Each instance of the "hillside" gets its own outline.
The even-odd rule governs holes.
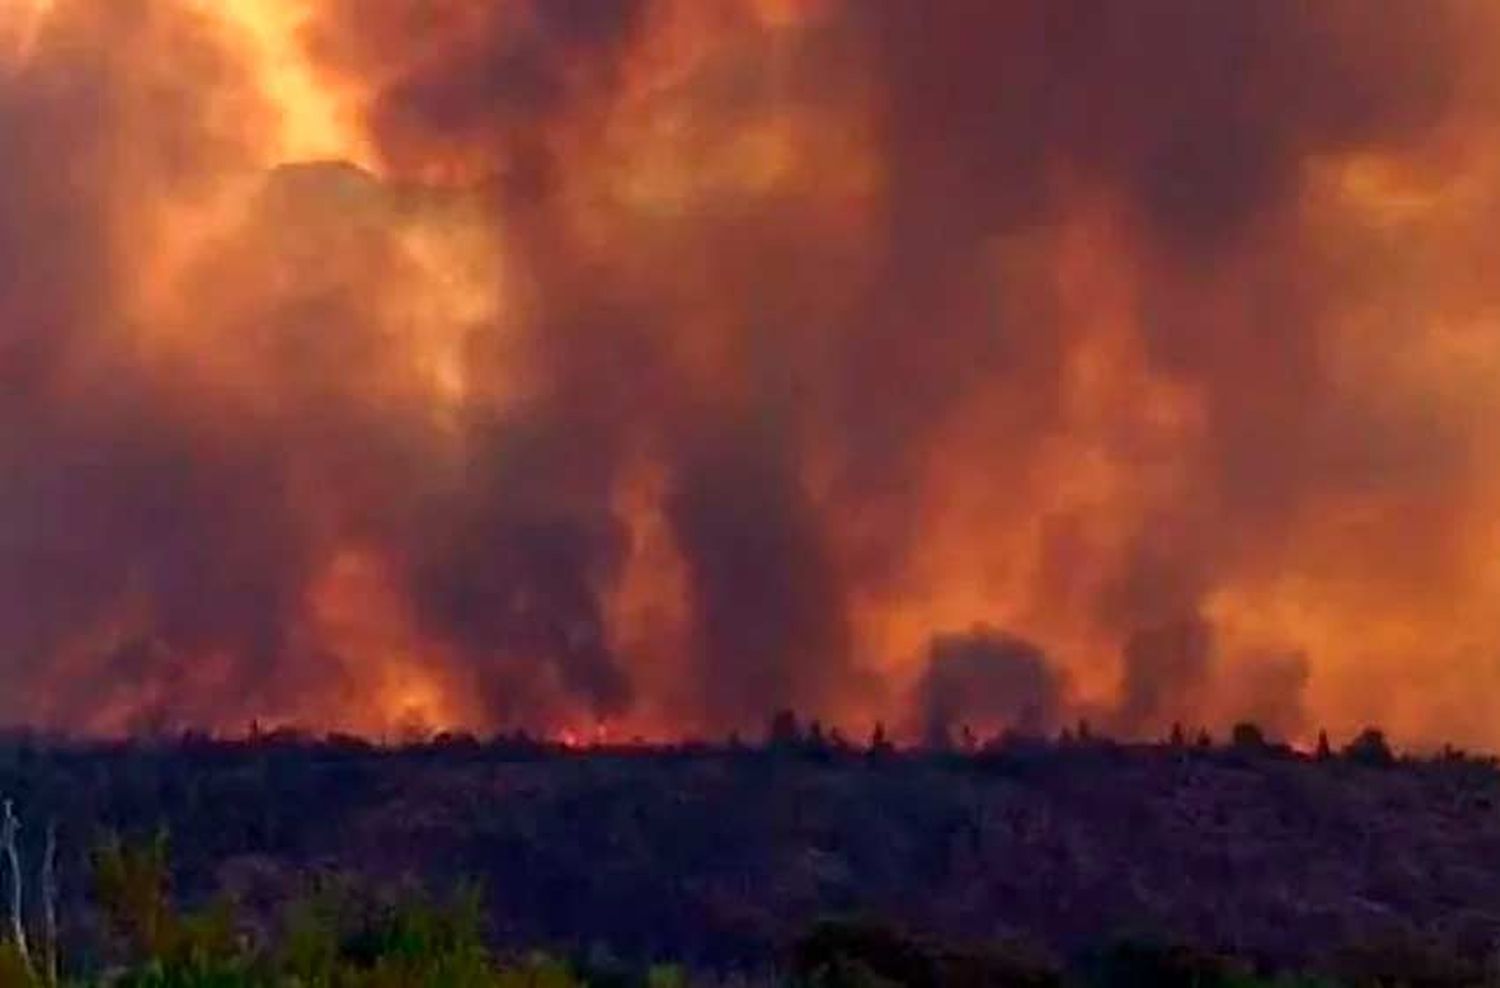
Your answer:
[[[622,958],[673,957],[701,965],[758,964],[819,915],[863,913],[957,940],[1023,937],[1063,954],[1123,933],[1153,934],[1293,964],[1355,943],[1423,940],[1466,955],[1487,955],[1500,939],[1500,780],[1491,763],[1455,756],[1390,764],[1344,756],[1315,760],[1276,748],[1019,744],[973,756],[866,752],[815,747],[571,751],[513,742],[482,744],[456,739],[398,750],[268,739],[256,742],[87,747],[11,743],[0,752],[0,786],[26,822],[22,848],[33,862],[47,818],[59,821],[65,926],[76,933],[88,926],[86,855],[101,832],[169,828],[181,894],[190,899],[226,889],[255,911],[302,892],[320,875],[379,886],[413,880],[439,889],[476,879],[484,885],[496,939],[508,943],[607,948]]]

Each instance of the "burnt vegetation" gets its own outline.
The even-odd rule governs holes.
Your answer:
[[[1418,756],[1395,753],[1378,731],[1302,753],[1243,723],[1220,742],[1179,726],[1158,743],[1114,742],[1082,723],[1053,736],[1013,733],[983,739],[960,727],[938,747],[902,748],[880,728],[860,741],[786,711],[773,717],[764,740],[570,746],[518,734],[482,739],[454,733],[393,745],[283,731],[234,740],[194,736],[103,745],[14,734],[0,746],[0,790],[15,800],[26,926],[55,911],[59,928],[32,947],[34,969],[61,953],[64,968],[90,969],[120,956],[191,957],[204,936],[241,961],[280,951],[287,909],[333,890],[382,901],[473,887],[480,940],[500,956],[541,948],[571,964],[572,977],[601,958],[639,974],[665,962],[688,971],[797,975],[821,984],[1054,984],[1107,968],[1110,984],[1241,984],[1286,971],[1319,971],[1349,984],[1485,984],[1500,942],[1500,773],[1494,760],[1451,750]],[[55,872],[45,895],[32,878],[51,841]],[[170,833],[171,862],[155,838]]]

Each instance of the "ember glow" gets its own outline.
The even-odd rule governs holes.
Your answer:
[[[1485,3],[1267,0],[1247,3],[947,0],[8,0],[0,6],[0,393],[0,721],[91,733],[286,724],[387,736],[407,730],[527,728],[567,740],[752,731],[780,706],[862,733],[878,718],[909,737],[953,723],[1050,729],[1079,716],[1127,736],[1251,717],[1292,738],[1380,723],[1404,741],[1500,745],[1500,91],[1500,11]]]

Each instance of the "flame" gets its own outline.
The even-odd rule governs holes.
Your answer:
[[[55,0],[15,0],[0,11],[0,65],[6,62],[16,65],[23,64],[34,49],[39,35],[52,11]]]
[[[309,591],[310,633],[320,649],[335,657],[344,666],[342,679],[346,687],[334,727],[374,735],[392,736],[415,731],[431,732],[445,728],[483,726],[483,715],[471,703],[472,692],[451,675],[452,665],[439,643],[424,640],[405,604],[406,598],[377,554],[365,549],[349,548],[337,551]]]
[[[194,0],[194,12],[217,23],[234,44],[264,101],[275,109],[279,132],[260,147],[267,167],[288,163],[325,160],[345,161],[368,170],[376,166],[376,157],[358,122],[357,96],[320,71],[307,50],[306,39],[309,23],[319,7],[315,0]]]
[[[0,650],[28,656],[10,716],[114,733],[153,719],[175,724],[306,723],[373,734],[526,724],[573,746],[746,727],[768,705],[802,705],[838,723],[911,725],[941,636],[985,624],[1044,650],[1064,709],[1148,733],[1173,709],[1212,724],[1265,715],[1294,737],[1381,721],[1399,736],[1497,744],[1499,680],[1500,302],[1493,279],[1500,200],[1500,19],[1476,6],[1437,4],[1429,15],[1261,7],[1216,20],[1171,4],[1129,26],[1107,8],[1067,18],[1031,0],[910,13],[843,0],[651,0],[638,4],[312,0],[8,0],[0,15],[0,181],[0,256],[28,258],[0,277],[0,466],[21,478],[0,493],[0,598]],[[1134,636],[1201,620],[1213,642],[1129,722]],[[26,534],[54,511],[77,523]]]

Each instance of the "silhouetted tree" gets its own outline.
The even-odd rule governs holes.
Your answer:
[[[768,743],[774,747],[785,747],[796,746],[802,739],[801,729],[795,713],[789,709],[783,709],[776,712],[772,718],[768,731]]]
[[[893,753],[893,746],[887,735],[887,731],[883,722],[877,722],[873,730],[869,748],[870,754],[877,756],[885,756]]]
[[[1263,750],[1267,745],[1266,739],[1262,731],[1256,724],[1249,722],[1241,722],[1234,725],[1231,736],[1231,744],[1235,749],[1250,752],[1257,752]]]
[[[433,736],[429,743],[434,750],[444,753],[468,752],[477,751],[480,746],[476,737],[471,733],[464,731],[442,731]]]
[[[1185,746],[1186,742],[1185,734],[1181,722],[1174,722],[1172,726],[1169,738],[1169,744],[1175,748],[1180,748]]]
[[[1344,749],[1343,754],[1346,759],[1356,763],[1373,767],[1387,767],[1394,764],[1395,758],[1381,730],[1374,728],[1366,728]]]
[[[1332,757],[1332,750],[1326,730],[1320,730],[1318,736],[1315,752],[1315,758],[1320,761],[1326,761]]]
[[[828,759],[831,755],[831,747],[826,733],[821,721],[815,719],[809,725],[805,738],[799,746],[799,750],[813,759],[822,761]]]

